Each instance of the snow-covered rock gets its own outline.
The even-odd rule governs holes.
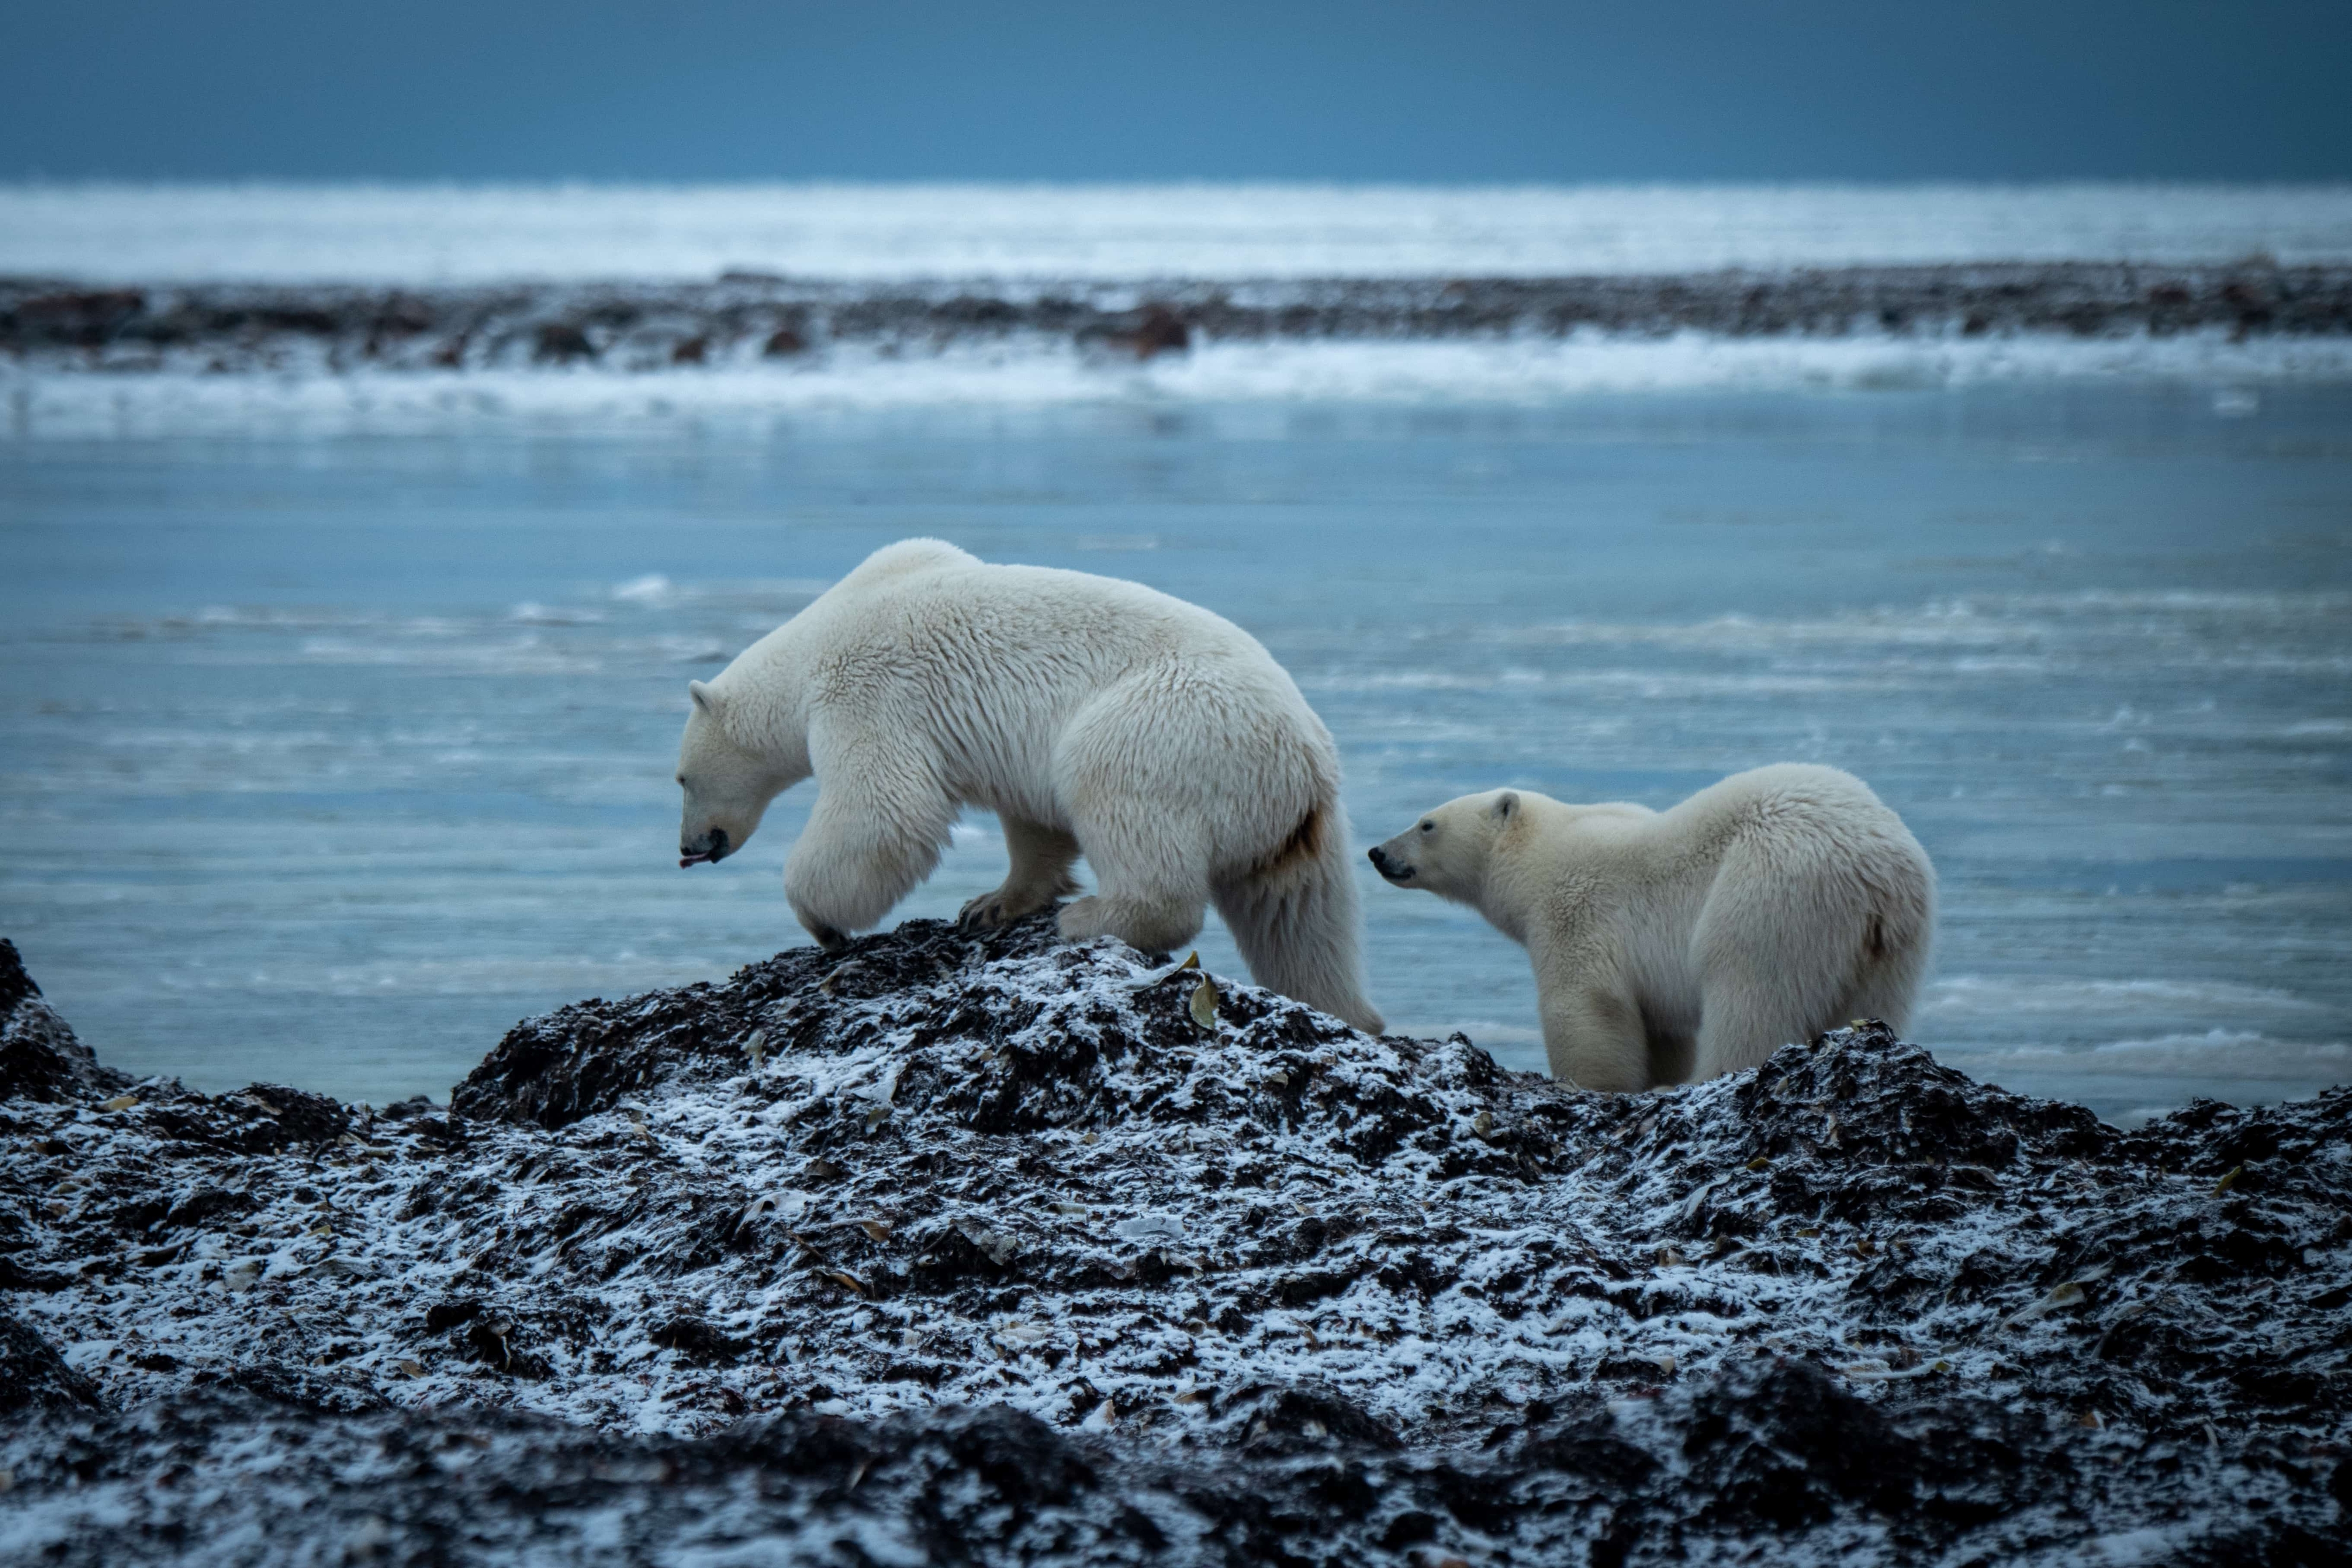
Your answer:
[[[13,1414],[0,1445],[0,1558],[383,1561],[1252,1562],[2010,1561],[2320,1561],[2346,1549],[2352,1374],[2352,1090],[2254,1113],[2203,1102],[2134,1133],[1971,1081],[1871,1025],[1785,1048],[1759,1070],[1661,1095],[1604,1098],[1503,1070],[1467,1040],[1371,1039],[1282,997],[1221,979],[1213,1034],[1191,1009],[1201,978],[1108,942],[1058,948],[1040,919],[984,937],[920,921],[834,953],[795,949],[713,984],[575,1005],[516,1026],[451,1098],[372,1111],[268,1086],[224,1097],[90,1076],[0,1102],[0,1400]],[[9,1072],[29,1008],[55,1019],[27,985],[5,1020]]]

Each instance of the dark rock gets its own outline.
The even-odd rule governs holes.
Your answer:
[[[735,1359],[750,1348],[748,1342],[728,1336],[698,1318],[680,1315],[652,1327],[647,1337],[656,1345],[676,1351],[688,1359],[705,1363],[727,1363]]]
[[[281,1086],[256,1085],[216,1098],[197,1093],[176,1083],[142,1085],[136,1103],[123,1113],[126,1119],[165,1137],[190,1144],[256,1154],[272,1153],[292,1148],[311,1148],[341,1136],[351,1125],[352,1111],[328,1098]]]
[[[240,1393],[312,1415],[353,1415],[383,1408],[386,1403],[370,1389],[346,1377],[279,1363],[246,1363],[215,1372],[198,1372],[189,1384],[192,1390]]]
[[[1744,1528],[1760,1521],[1780,1531],[1815,1524],[1834,1516],[1842,1500],[1859,1502],[1882,1514],[1907,1508],[1921,1468],[1920,1457],[1877,1411],[1835,1384],[1818,1368],[1776,1359],[1759,1370],[1736,1367],[1696,1397],[1682,1447],[1695,1472],[1717,1493],[1717,1521]]]
[[[23,965],[14,943],[0,938],[0,1100],[17,1097],[49,1102],[98,1099],[119,1091],[131,1081],[127,1074],[100,1065],[91,1050],[79,1042],[69,1026],[49,1007]]]
[[[770,1051],[783,1052],[822,1011],[837,1004],[925,984],[973,963],[1045,951],[1056,938],[1050,915],[984,933],[966,931],[943,921],[910,921],[887,935],[856,939],[839,950],[794,949],[740,971],[721,988],[705,984],[611,1002],[594,998],[517,1025],[451,1094],[451,1109],[466,1116],[557,1128],[618,1105],[630,1096],[677,1078],[706,1079],[740,1069],[744,1041],[755,1028],[771,1028]]]
[[[9,316],[14,336],[29,344],[47,343],[86,348],[96,347],[109,342],[146,308],[146,295],[138,289],[68,290],[37,294],[16,300]]]
[[[91,1379],[69,1367],[47,1340],[15,1316],[0,1312],[0,1414],[15,1417],[33,1411],[97,1408],[101,1403],[98,1388]]]
[[[932,319],[942,325],[968,330],[1007,329],[1020,322],[1024,313],[1019,307],[1006,300],[967,294],[960,294],[933,307]]]
[[[1165,305],[1155,303],[1146,307],[1133,337],[1134,351],[1138,359],[1148,359],[1163,353],[1183,353],[1191,346],[1191,332],[1181,318]]]
[[[1768,1161],[1800,1149],[1833,1158],[1847,1167],[2004,1168],[2026,1151],[2044,1159],[2096,1158],[2109,1152],[2120,1136],[2082,1107],[2007,1094],[1936,1064],[1926,1050],[1898,1041],[1882,1023],[1842,1032],[1852,1045],[1833,1054],[1781,1051],[1739,1088],[1741,1108],[1752,1125],[1749,1150]],[[1875,1093],[1875,1082],[1897,1079],[1903,1087],[1894,1094]]]
[[[459,1331],[449,1336],[451,1346],[464,1358],[498,1372],[530,1380],[544,1379],[551,1374],[552,1369],[545,1358],[530,1350],[523,1335],[511,1319],[484,1314],[471,1317]]]
[[[11,941],[0,937],[0,1017],[5,1017],[13,1012],[18,1003],[28,997],[38,997],[42,993],[24,967],[20,955]]]
[[[1402,1446],[1396,1433],[1345,1396],[1325,1387],[1293,1386],[1246,1391],[1230,1403],[1229,1409],[1237,1415],[1244,1412],[1244,1443],[1250,1448],[1270,1452],[1285,1452],[1349,1444],[1391,1451]]]
[[[232,1103],[249,1108],[276,1124],[271,1148],[289,1143],[320,1143],[342,1135],[352,1120],[348,1109],[328,1097],[281,1086],[256,1084],[227,1097]]]
[[[223,1217],[240,1218],[253,1210],[257,1203],[250,1194],[210,1185],[191,1185],[168,1197],[160,1218],[162,1224],[175,1228],[198,1227]]]
[[[570,363],[579,360],[597,358],[598,351],[583,329],[575,323],[559,321],[541,324],[534,336],[533,359],[541,363]]]
[[[285,307],[261,310],[254,312],[253,324],[265,332],[282,332],[328,338],[342,331],[346,324],[342,311],[315,306],[291,305]]]
[[[0,1255],[0,1291],[16,1291],[50,1293],[72,1288],[78,1281],[69,1276],[27,1268],[7,1255]]]
[[[384,300],[369,320],[370,339],[377,343],[411,337],[430,331],[436,323],[436,314],[430,301],[402,296],[394,296]]]
[[[439,1333],[478,1316],[483,1309],[479,1300],[460,1298],[443,1301],[427,1308],[425,1319],[425,1327],[428,1332]]]

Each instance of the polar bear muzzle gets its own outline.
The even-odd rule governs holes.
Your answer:
[[[728,834],[723,828],[712,828],[690,842],[680,844],[680,868],[701,863],[717,863],[731,852]]]

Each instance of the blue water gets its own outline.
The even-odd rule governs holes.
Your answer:
[[[810,416],[762,425],[499,423],[429,437],[0,441],[0,927],[79,1030],[113,1063],[216,1089],[264,1078],[373,1100],[447,1089],[516,1017],[577,997],[711,976],[798,941],[777,880],[812,785],[785,797],[748,851],[718,868],[676,869],[673,758],[684,690],[880,543],[933,532],[985,556],[1127,575],[1208,605],[1252,630],[1297,676],[1341,742],[1358,839],[1371,842],[1450,795],[1501,784],[1663,805],[1727,772],[1779,759],[1822,760],[1858,772],[1910,821],[1943,875],[1942,942],[1915,1035],[1965,1070],[2127,1120],[2200,1093],[2267,1101],[2352,1078],[2352,390],[2316,385],[2221,400],[2186,386],[1571,398],[1538,410],[1235,405]],[[1540,1066],[1531,983],[1519,951],[1468,914],[1365,876],[1372,994],[1397,1028],[1466,1031],[1513,1066]],[[947,914],[1003,871],[992,825],[977,816],[900,916]],[[1203,959],[1239,972],[1213,927]]]

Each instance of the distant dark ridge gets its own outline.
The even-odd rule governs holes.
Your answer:
[[[791,358],[836,343],[887,350],[1025,338],[1145,358],[1199,341],[1554,338],[1582,331],[1638,337],[1687,330],[1734,337],[1886,335],[1937,337],[2053,334],[2094,338],[2223,331],[2237,338],[2352,334],[2352,265],[2283,267],[2256,257],[2228,264],[2015,263],[1655,276],[1166,282],[1131,285],[861,284],[731,273],[710,284],[558,284],[404,289],[320,285],[195,285],[96,289],[60,279],[0,279],[0,353],[48,368],[239,370],[509,367],[588,363],[630,370]]]

